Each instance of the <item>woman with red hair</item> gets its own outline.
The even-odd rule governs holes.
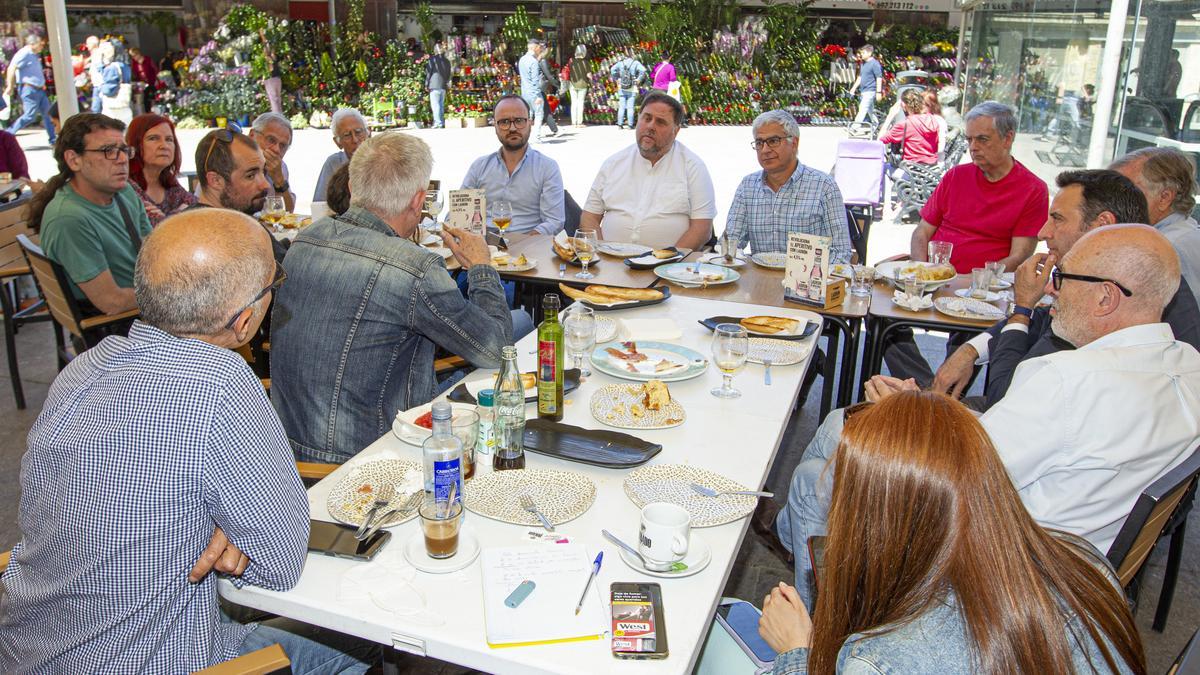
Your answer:
[[[130,182],[135,191],[142,200],[151,224],[155,226],[168,216],[186,209],[197,201],[197,197],[181,186],[177,178],[182,158],[175,134],[175,126],[168,117],[148,112],[134,117],[126,130],[126,143],[136,149],[130,161]]]

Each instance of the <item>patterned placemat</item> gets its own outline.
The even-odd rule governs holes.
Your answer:
[[[648,410],[642,401],[643,393],[643,385],[635,384],[608,384],[595,391],[591,398],[590,407],[593,417],[604,424],[620,428],[637,429],[665,429],[681,425],[686,419],[686,414],[681,404],[674,398],[659,410]]]
[[[751,337],[749,341],[750,349],[746,360],[755,363],[764,363],[765,358],[771,358],[772,365],[781,366],[792,365],[802,362],[811,349],[811,343],[807,342],[788,341],[765,338],[757,338]]]
[[[939,297],[934,300],[934,306],[937,311],[954,317],[975,320],[1000,320],[1006,317],[1005,311],[994,305],[972,298],[959,298]]]
[[[596,335],[596,344],[602,344],[613,341],[617,339],[618,327],[616,321],[610,317],[595,315]]]
[[[414,490],[423,489],[422,467],[418,462],[388,459],[365,463],[356,467],[333,487],[327,499],[327,507],[331,516],[342,523],[357,526],[362,524],[364,516],[373,504],[376,496],[384,485],[393,485],[396,491],[391,504],[400,505]],[[408,521],[417,515],[417,509],[395,513],[384,522],[384,528]]]
[[[740,491],[750,489],[714,472],[696,466],[673,464],[659,464],[636,469],[627,476],[624,482],[624,491],[639,509],[650,503],[665,502],[676,504],[684,508],[692,515],[692,527],[704,527],[720,525],[740,519],[752,513],[757,503],[757,497],[742,495],[723,495],[716,497],[706,497],[694,491],[689,484],[694,482],[719,491],[730,490]]]
[[[584,514],[595,500],[595,485],[588,477],[574,472],[544,469],[526,469],[493,472],[478,475],[464,486],[466,509],[482,516],[514,524],[540,527],[541,523],[533,513],[523,510],[519,498],[525,494],[530,495],[541,513],[555,526],[570,521]]]

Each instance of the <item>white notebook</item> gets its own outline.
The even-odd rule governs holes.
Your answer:
[[[574,611],[592,569],[594,558],[589,557],[585,548],[578,544],[536,544],[532,545],[483,549],[481,561],[487,643],[492,647],[507,647],[558,642],[598,639],[606,633],[607,625],[599,578],[593,580],[579,614],[575,615]],[[533,581],[535,588],[515,609],[505,606],[505,599],[525,580]]]

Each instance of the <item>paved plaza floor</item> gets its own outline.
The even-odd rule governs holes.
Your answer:
[[[0,377],[0,465],[8,468],[0,479],[0,550],[7,550],[20,538],[16,518],[19,495],[19,468],[27,434],[45,400],[47,389],[56,373],[52,338],[46,323],[23,328],[16,339],[28,409],[14,411],[6,371]],[[1192,525],[1172,614],[1165,634],[1154,633],[1150,627],[1166,556],[1162,545],[1151,558],[1138,619],[1149,657],[1151,673],[1163,673],[1200,622],[1200,529]],[[742,177],[757,169],[749,127],[695,127],[680,131],[679,140],[704,158],[714,182],[718,205],[717,230],[721,231],[733,192]],[[559,135],[536,146],[559,162],[567,190],[582,204],[596,171],[605,158],[633,140],[633,133],[610,127],[590,127],[582,130],[562,129]],[[497,147],[493,128],[411,131],[431,144],[435,161],[433,176],[450,188],[458,187],[472,159]],[[791,582],[794,573],[767,549],[753,532],[748,533],[724,593],[761,605],[762,597],[780,580]],[[819,382],[789,427],[766,486],[783,503],[792,471],[816,427],[819,403]],[[318,171],[326,156],[335,150],[328,130],[299,130],[287,158],[299,202],[297,211],[306,213]],[[803,162],[826,172],[832,167],[842,130],[831,128],[802,128],[800,157]],[[884,221],[873,226],[870,244],[871,261],[906,251],[912,227]],[[24,132],[18,137],[28,156],[33,176],[45,179],[54,172],[54,163],[43,132],[39,129]],[[1058,167],[1039,161],[1037,153],[1050,145],[1021,137],[1017,144],[1017,156],[1051,185]],[[401,655],[403,673],[461,673],[461,667]],[[918,343],[932,363],[939,364],[944,352],[945,338],[934,335],[918,335]],[[203,131],[181,131],[185,170],[193,167],[191,156]]]

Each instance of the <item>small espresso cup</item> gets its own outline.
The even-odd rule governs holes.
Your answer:
[[[647,504],[642,510],[638,546],[638,550],[644,559],[648,570],[663,571],[669,569],[672,564],[684,560],[688,551],[690,536],[691,516],[687,510],[677,505],[663,502]]]

